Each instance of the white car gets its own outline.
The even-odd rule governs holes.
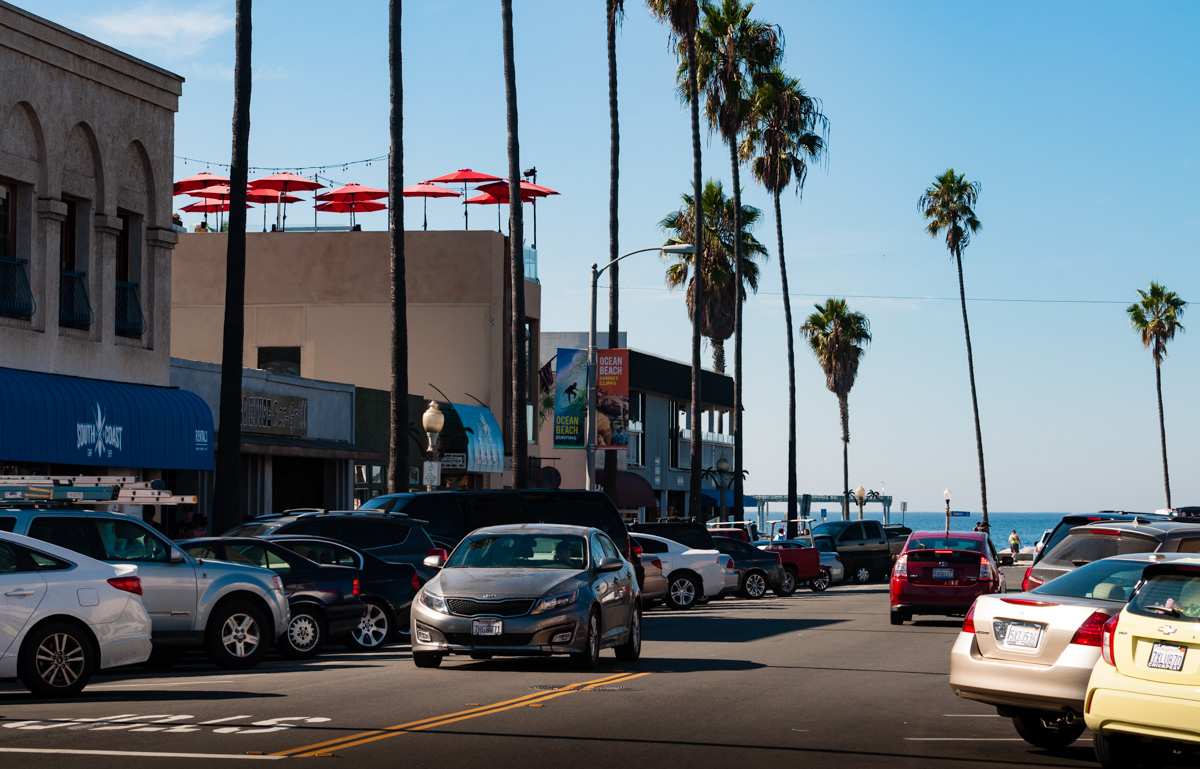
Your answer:
[[[54,697],[77,695],[97,670],[145,662],[151,655],[151,620],[143,604],[136,565],[108,564],[36,539],[0,531],[0,679],[17,678],[36,695]]]
[[[690,608],[700,601],[719,597],[729,584],[737,585],[738,573],[729,567],[731,560],[714,549],[693,549],[673,540],[649,534],[635,532],[630,534],[634,541],[642,547],[645,554],[659,558],[663,565],[663,572],[667,577],[668,588],[666,602],[671,608],[682,609]]]

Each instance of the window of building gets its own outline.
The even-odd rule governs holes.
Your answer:
[[[668,428],[670,432],[670,459],[672,469],[687,469],[690,465],[690,448],[684,444],[690,436],[689,427],[689,421],[690,415],[687,402],[672,401]]]
[[[641,466],[645,465],[645,441],[644,424],[645,394],[641,392],[630,391],[630,411],[627,429],[629,437],[627,455],[627,462],[632,465]]]
[[[257,368],[275,373],[301,376],[301,347],[258,347]]]
[[[354,504],[356,509],[369,500],[382,495],[386,493],[385,467],[381,464],[355,464],[355,481]]]
[[[0,315],[25,319],[31,319],[33,312],[33,303],[27,268],[27,259],[21,258],[17,243],[17,228],[19,192],[17,184],[0,178]]]
[[[91,327],[92,314],[87,286],[88,270],[85,227],[87,220],[84,201],[64,198],[67,208],[66,218],[60,223],[60,306],[59,321],[61,326],[85,330]]]
[[[123,225],[117,239],[116,268],[116,306],[115,329],[118,336],[140,338],[145,328],[140,296],[142,231],[142,218],[137,214],[121,211],[118,215]]]

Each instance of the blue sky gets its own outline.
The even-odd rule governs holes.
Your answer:
[[[1163,504],[1151,359],[1128,327],[1123,304],[1154,278],[1188,298],[1200,298],[1200,216],[1193,181],[1200,171],[1195,126],[1200,123],[1194,33],[1200,26],[1200,6],[1187,3],[812,2],[761,0],[755,15],[783,26],[787,68],[822,100],[831,121],[829,164],[811,175],[803,199],[784,199],[784,226],[796,323],[819,297],[841,295],[871,317],[875,338],[851,397],[851,484],[885,488],[915,510],[939,508],[944,486],[954,491],[955,508],[979,509],[979,495],[962,329],[953,267],[941,244],[923,235],[916,200],[934,175],[951,165],[983,183],[978,212],[985,226],[964,256],[992,510],[1152,509]],[[608,133],[603,1],[517,0],[515,14],[523,167],[538,166],[540,181],[564,192],[538,208],[545,330],[584,329],[588,265],[607,254]],[[254,165],[300,166],[327,163],[333,179],[383,185],[384,165],[341,170],[341,162],[383,154],[387,144],[386,2],[260,2],[256,3],[251,158]],[[506,165],[498,3],[482,0],[407,3],[405,20],[406,180],[418,181],[465,165],[503,175]],[[28,8],[186,76],[176,127],[176,150],[180,155],[217,160],[228,158],[232,83],[232,3],[29,0]],[[656,225],[690,182],[689,123],[673,89],[674,64],[663,30],[632,0],[619,39],[622,128],[621,247],[627,251],[662,241]],[[783,317],[769,198],[749,183],[745,202],[766,209],[758,235],[771,248],[760,291],[746,306],[747,488],[784,491],[786,376]],[[650,254],[623,267],[622,322],[635,346],[685,360],[689,330],[682,295],[664,289],[661,262]],[[1200,414],[1192,398],[1200,371],[1200,341],[1186,334],[1173,343],[1164,376],[1175,503],[1200,504]],[[841,484],[837,407],[809,351],[797,348],[801,489],[830,494]],[[727,151],[713,139],[704,145],[706,176],[728,179]],[[452,202],[430,202],[431,227],[458,228],[462,209]],[[491,226],[494,211],[472,210],[472,224]],[[408,227],[420,227],[420,204],[405,209]],[[984,299],[1079,299],[1079,303],[988,301]],[[361,217],[365,227],[385,227],[383,215]],[[179,163],[177,178],[200,169]]]

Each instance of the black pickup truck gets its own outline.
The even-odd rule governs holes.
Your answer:
[[[839,559],[844,564],[846,580],[862,584],[874,581],[883,581],[889,578],[892,560],[888,536],[881,522],[874,520],[857,521],[832,521],[821,524],[813,528],[813,535],[829,537],[835,548]]]

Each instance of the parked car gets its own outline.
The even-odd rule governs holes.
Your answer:
[[[768,589],[773,590],[776,594],[789,596],[795,592],[796,586],[794,580],[786,579],[787,573],[782,564],[779,552],[762,550],[748,543],[724,537],[712,537],[718,551],[730,557],[739,576],[737,593],[746,598],[757,599],[766,595]]]
[[[1107,510],[1093,513],[1064,515],[1048,535],[1043,536],[1041,547],[1036,552],[1031,566],[1035,565],[1076,527],[1106,521],[1133,521],[1140,517],[1146,520],[1169,520],[1167,516],[1155,514]]]
[[[643,577],[641,581],[641,600],[643,608],[652,606],[665,599],[668,589],[668,583],[664,565],[659,557],[643,553],[639,558],[642,565]]]
[[[715,538],[720,537],[728,538],[747,543],[752,542],[748,532],[745,528],[723,527],[714,527],[710,525],[707,528],[710,535]]]
[[[45,697],[64,697],[79,694],[96,671],[147,661],[151,653],[151,620],[141,600],[142,587],[135,565],[111,565],[52,544],[0,531],[0,653],[0,679],[16,678],[34,694]]]
[[[968,611],[978,596],[1005,592],[1005,584],[996,553],[985,533],[973,532],[918,531],[911,534],[893,568],[889,588],[891,625],[900,625],[917,614],[962,615]]]
[[[728,578],[736,587],[738,576],[736,571],[723,565],[719,559],[720,553],[715,549],[693,549],[684,544],[655,535],[635,532],[631,538],[642,548],[644,555],[660,558],[668,580],[667,605],[675,609],[686,609],[705,599],[717,598],[725,591]]]
[[[306,658],[316,655],[327,640],[344,642],[359,625],[363,617],[364,605],[359,596],[360,582],[358,569],[350,566],[320,564],[278,544],[251,537],[209,537],[179,541],[177,545],[193,557],[204,561],[217,560],[269,569],[281,578],[290,609],[290,618],[280,649],[285,655],[295,658]]]
[[[819,554],[822,566],[828,570],[832,584],[842,583],[846,577],[844,565],[838,556],[836,548],[831,537],[827,536],[813,536],[811,539]]]
[[[478,529],[460,542],[435,578],[422,587],[413,610],[414,626],[412,656],[416,667],[437,667],[447,654],[468,654],[478,659],[499,655],[536,655],[569,654],[576,663],[588,669],[597,666],[602,649],[612,647],[621,661],[636,661],[640,655],[641,639],[639,592],[633,568],[614,543],[604,532],[592,527],[539,524],[522,524]]]
[[[630,526],[631,534],[647,534],[667,539],[697,550],[716,550],[713,538],[706,526],[688,521],[660,521],[645,523],[635,523]]]
[[[355,647],[367,651],[380,648],[389,642],[400,639],[407,640],[410,634],[410,612],[413,599],[424,581],[410,564],[385,561],[365,551],[334,540],[298,535],[278,535],[265,538],[318,563],[352,567],[360,571],[360,597],[365,607],[358,625],[350,632],[349,641]]]
[[[741,521],[729,521],[725,522],[717,521],[711,521],[705,525],[714,536],[718,535],[717,530],[737,529],[743,532],[746,542],[763,538],[763,536],[759,531],[757,522],[750,520],[743,520]]]
[[[888,542],[890,554],[893,561],[898,557],[903,550],[904,545],[913,530],[905,525],[897,524],[884,525],[884,530],[886,534]]]
[[[177,650],[202,646],[214,662],[225,668],[248,668],[258,663],[270,645],[287,631],[290,616],[281,578],[269,570],[238,564],[196,561],[147,524],[129,515],[73,508],[23,508],[0,511],[0,526],[108,563],[136,565],[143,590],[143,603],[151,619],[155,656],[165,664]]]
[[[1138,552],[1200,552],[1200,522],[1140,516],[1130,521],[1111,520],[1095,523],[1075,526],[1056,544],[1043,551],[1042,557],[1028,568],[1022,582],[1022,589],[1031,589],[1087,563],[1104,558]]]
[[[980,596],[971,608],[950,655],[950,687],[960,697],[996,706],[999,714],[1012,719],[1018,734],[1033,746],[1053,751],[1074,743],[1084,729],[1084,702],[1089,676],[1100,656],[1102,626],[1127,602],[1147,565],[1163,558],[1179,557],[1141,553],[1098,560],[1028,592]]]
[[[839,558],[843,563],[850,579],[860,584],[886,579],[891,567],[891,554],[886,534],[881,522],[872,520],[857,521],[832,521],[821,524],[813,528],[813,536],[828,536],[833,543]]]
[[[1106,768],[1163,765],[1175,748],[1200,748],[1200,636],[1200,559],[1195,556],[1152,563],[1145,568],[1141,582],[1126,607],[1103,625],[1101,643],[1102,661],[1095,665],[1087,687],[1084,718],[1087,726],[1095,732],[1094,745],[1100,764]]]
[[[821,556],[811,537],[801,537],[793,540],[759,540],[753,543],[757,548],[777,553],[780,557],[785,571],[783,589],[783,594],[790,595],[797,587],[806,586],[816,592],[824,592],[832,582],[829,568],[822,564]]]

